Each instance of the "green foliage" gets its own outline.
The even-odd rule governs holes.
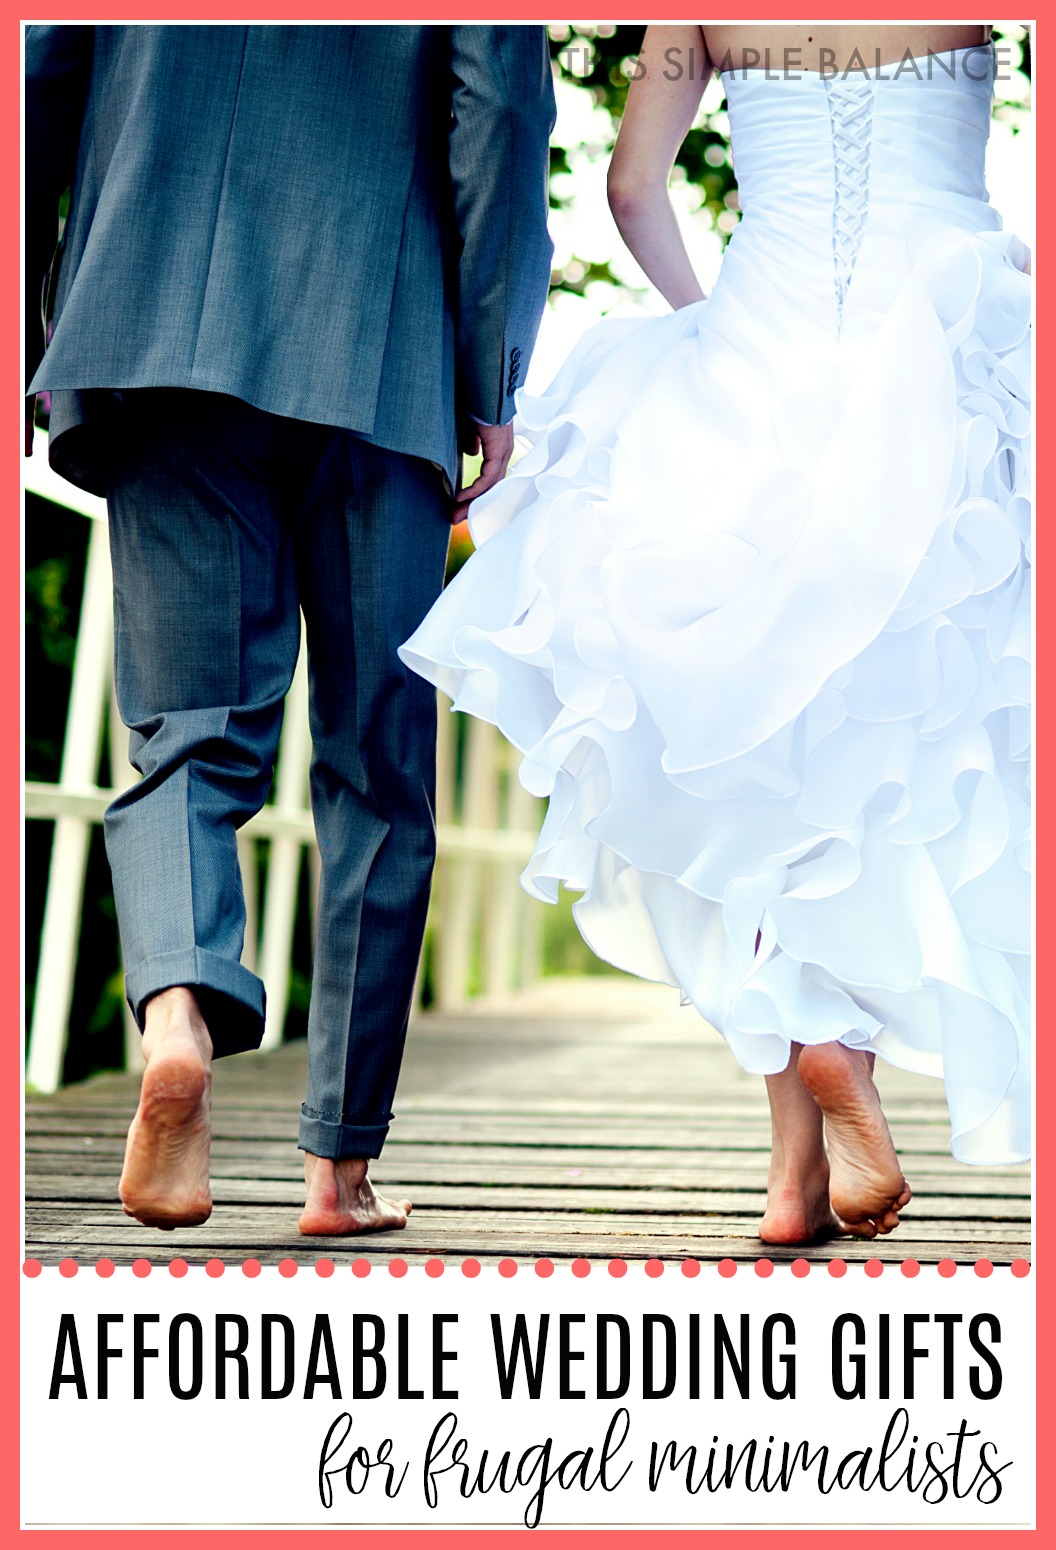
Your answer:
[[[618,972],[592,952],[584,941],[572,916],[572,908],[579,895],[562,889],[557,903],[553,905],[530,905],[543,910],[543,961],[547,973],[558,975],[609,975]]]
[[[73,664],[89,526],[85,519],[30,495],[26,505],[26,566],[24,595],[26,655],[25,750],[27,779],[57,781],[61,762],[63,732]]]
[[[78,621],[89,526],[85,519],[31,496],[27,497],[25,604],[25,726],[27,779],[58,780]],[[71,1027],[73,1031],[65,1074],[68,1081],[123,1062],[123,989],[118,964],[117,927],[101,833],[96,831],[91,845]],[[554,145],[551,155],[551,205],[559,210],[575,202],[574,162],[585,153],[592,159],[607,159],[615,140],[644,26],[576,23],[549,27],[551,52],[559,79],[588,95],[595,110],[590,146]],[[736,181],[729,150],[725,106],[713,93],[676,157],[676,179],[685,181],[697,197],[697,213],[725,238],[737,223]],[[31,1011],[52,836],[50,824],[27,824],[25,909],[27,1004]],[[1027,121],[1031,67],[1029,36],[1020,24],[1000,23],[994,33],[1012,68],[997,86],[995,114],[1017,131]],[[572,896],[564,894],[558,907],[544,910],[544,956],[548,973],[607,973],[607,968],[587,950],[571,918]],[[302,874],[287,1033],[305,1030],[310,979],[310,915],[307,870]],[[553,288],[583,294],[592,286],[617,283],[606,261],[575,257],[553,276]],[[458,568],[471,548],[463,529],[452,544],[451,572]],[[266,847],[258,847],[262,886],[266,872]]]
[[[552,60],[558,79],[588,93],[607,124],[593,153],[607,157],[614,145],[645,29],[643,25],[563,23],[548,27]],[[725,241],[737,223],[736,181],[729,144],[725,101],[703,110],[675,158],[675,180],[685,180],[699,195],[699,213]],[[1015,132],[1022,127],[1028,114],[1031,57],[1029,33],[1021,24],[998,23],[992,33],[1003,67],[995,86],[995,116],[1009,123]],[[576,257],[552,276],[552,289],[583,295],[594,281],[617,283],[608,265]],[[554,145],[551,152],[551,207],[560,209],[575,201],[568,146]]]
[[[641,25],[585,24],[555,24],[548,27],[552,59],[558,78],[589,94],[609,123],[595,151],[607,158],[614,145],[645,27]],[[729,149],[723,102],[721,108],[705,113],[691,130],[675,158],[676,177],[686,180],[699,194],[700,212],[726,237],[735,224],[736,186]],[[551,288],[583,295],[597,280],[617,284],[609,265],[576,257],[553,275]],[[572,173],[567,147],[556,145],[551,149],[551,206],[559,209],[575,200],[571,179],[554,175]]]

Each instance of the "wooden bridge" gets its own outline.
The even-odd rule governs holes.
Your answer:
[[[420,1014],[412,1028],[390,1141],[373,1171],[381,1189],[412,1198],[415,1210],[406,1231],[353,1238],[301,1238],[296,1226],[303,1195],[303,1159],[294,1141],[303,1083],[304,1043],[218,1062],[215,1080],[214,1213],[203,1227],[162,1234],[126,1218],[115,1198],[125,1134],[134,1109],[138,1077],[116,1073],[27,1102],[26,1254],[50,1265],[62,1259],[229,1261],[404,1260],[595,1259],[867,1259],[1006,1263],[1030,1256],[1030,1175],[1027,1166],[975,1170],[952,1161],[941,1086],[877,1064],[886,1106],[914,1197],[896,1234],[872,1243],[844,1238],[808,1250],[765,1248],[755,1234],[763,1206],[769,1135],[764,1083],[743,1073],[721,1042],[672,992],[632,980],[601,978],[548,980],[519,997],[454,1012]]]
[[[353,1239],[302,1239],[296,1226],[303,1195],[303,1159],[294,1142],[303,1086],[304,1042],[282,1043],[301,864],[319,874],[307,799],[309,745],[303,660],[289,700],[273,798],[239,837],[249,922],[244,959],[266,982],[270,1014],[266,1051],[218,1063],[215,1081],[214,1214],[203,1228],[161,1234],[124,1217],[115,1197],[124,1143],[139,1087],[139,1033],[127,1020],[127,1070],[62,1089],[89,839],[109,800],[132,779],[111,684],[111,603],[104,507],[50,472],[43,447],[28,467],[27,486],[37,496],[85,515],[90,533],[60,780],[26,788],[26,817],[54,824],[28,1063],[26,1253],[41,1260],[281,1260],[570,1258],[866,1258],[1008,1262],[1030,1254],[1029,1169],[972,1170],[952,1162],[941,1087],[884,1067],[880,1080],[914,1198],[897,1233],[876,1243],[844,1239],[806,1251],[765,1249],[755,1233],[763,1209],[769,1133],[764,1084],[744,1074],[718,1038],[669,991],[621,977],[543,978],[542,907],[529,902],[516,881],[538,831],[539,805],[516,781],[513,752],[491,726],[442,714],[438,755],[438,866],[427,943],[430,991],[440,1010],[419,1014],[410,1038],[390,1141],[374,1172],[377,1184],[415,1201],[406,1232]],[[265,873],[256,842],[268,847]]]

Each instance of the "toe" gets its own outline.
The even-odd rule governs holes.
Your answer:
[[[868,1239],[874,1238],[878,1232],[876,1226],[870,1219],[859,1222],[849,1222],[845,1224],[846,1230],[853,1235]]]

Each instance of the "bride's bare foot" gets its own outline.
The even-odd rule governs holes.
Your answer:
[[[404,1228],[412,1208],[410,1200],[392,1202],[376,1193],[367,1176],[368,1165],[366,1159],[346,1158],[335,1161],[305,1153],[305,1169],[308,1197],[299,1224],[301,1233],[307,1235],[342,1235]]]
[[[129,1131],[119,1193],[125,1212],[147,1225],[165,1229],[200,1225],[210,1216],[212,1207],[209,1179],[210,1103],[212,1042],[193,993],[182,986],[158,993],[148,1004],[142,1045],[146,1061],[138,1108]]]
[[[849,1232],[867,1238],[890,1232],[899,1225],[899,1212],[912,1196],[902,1172],[872,1076],[870,1055],[834,1042],[803,1048],[799,1060],[799,1075],[824,1114],[831,1173],[830,1197],[833,1210]]]
[[[758,1234],[764,1242],[783,1245],[807,1244],[823,1240],[840,1231],[829,1203],[829,1165],[824,1146],[822,1113],[798,1074],[799,1044],[792,1044],[786,1069],[766,1077],[772,1124],[772,1149],[767,1188],[767,1205]]]
[[[823,1241],[839,1233],[841,1228],[830,1207],[828,1163],[823,1154],[812,1168],[789,1170],[777,1158],[775,1149],[768,1181],[767,1206],[759,1228],[759,1236],[764,1242],[776,1245],[808,1244]]]

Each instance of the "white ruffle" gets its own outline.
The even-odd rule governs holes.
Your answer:
[[[658,319],[602,322],[583,339],[545,394],[520,400],[518,430],[534,444],[503,484],[472,507],[476,553],[400,654],[468,712],[494,722],[524,754],[520,779],[550,806],[523,884],[539,898],[556,900],[559,883],[582,893],[575,920],[594,951],[623,970],[679,986],[753,1073],[784,1069],[790,1044],[841,1040],[945,1080],[956,1156],[967,1162],[1012,1162],[1030,1156],[1029,966],[1029,287],[1016,238],[937,225],[910,238],[908,279],[875,332],[828,345],[810,367],[732,346],[709,326],[709,302]]]

